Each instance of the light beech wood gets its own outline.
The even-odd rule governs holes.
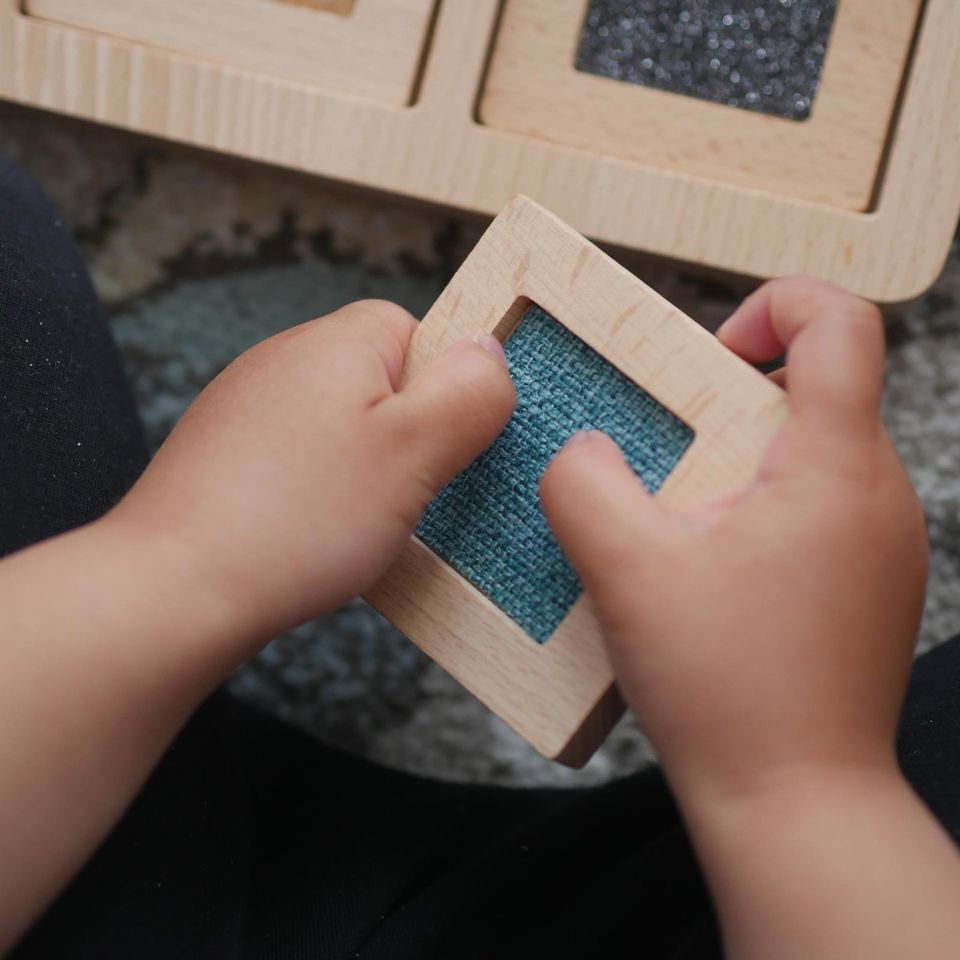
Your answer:
[[[853,210],[865,210],[870,205],[922,0],[844,0],[839,4],[811,117],[803,122],[747,111],[574,70],[584,12],[584,0],[509,0],[493,51],[490,73],[480,102],[480,118],[488,125],[672,171]]]
[[[499,0],[441,0],[412,106],[368,99],[119,38],[96,30],[63,25],[23,12],[17,0],[0,0],[0,96],[11,100],[434,203],[491,215],[516,193],[528,193],[592,239],[718,270],[758,278],[803,272],[834,281],[880,303],[904,302],[922,293],[938,275],[953,237],[960,205],[960,116],[954,97],[960,86],[960,4],[955,0],[927,0],[870,212],[860,212],[792,196],[787,186],[773,193],[719,179],[699,177],[484,125],[475,116],[500,8]],[[349,18],[305,11],[324,20],[353,22],[365,1],[358,0]],[[356,61],[357,77],[368,68]]]
[[[535,302],[693,429],[693,442],[657,494],[664,506],[678,508],[706,502],[737,490],[753,478],[764,451],[787,413],[784,391],[717,343],[706,331],[550,213],[522,195],[512,200],[494,221],[416,330],[403,373],[405,382],[461,336],[489,332],[508,337],[527,305]],[[546,643],[537,644],[502,610],[414,537],[396,564],[366,598],[412,640],[546,756],[578,767],[595,751],[622,710],[589,600],[581,598]]]
[[[276,0],[276,2],[282,2],[294,4],[334,13],[341,15],[348,15],[351,11],[355,0]]]
[[[265,75],[302,82],[347,95],[372,98],[385,103],[406,105],[411,99],[434,0],[81,0],[27,0],[26,11],[34,16],[208,60],[247,68]]]

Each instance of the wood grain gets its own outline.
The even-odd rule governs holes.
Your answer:
[[[954,0],[928,0],[872,210],[864,213],[793,197],[786,187],[768,194],[743,185],[700,178],[488,126],[476,121],[476,108],[500,7],[499,0],[442,0],[414,105],[405,106],[364,99],[25,15],[16,0],[0,0],[0,97],[205,148],[230,153],[408,197],[491,215],[518,192],[531,195],[590,238],[671,259],[756,278],[802,273],[823,277],[883,304],[907,301],[923,292],[936,279],[951,244],[960,207],[960,115],[954,96],[960,85],[960,4]]]
[[[289,3],[302,6],[333,13],[343,16],[349,15],[353,9],[354,0],[275,0],[275,2]]]
[[[802,123],[601,77],[574,69],[584,9],[583,0],[512,0],[506,5],[479,110],[484,124],[676,172],[854,210],[869,208],[922,0],[844,0],[839,5],[811,117]]]
[[[27,0],[27,11],[34,16],[224,64],[246,68],[266,75],[300,81],[351,96],[367,97],[398,105],[409,103],[433,6],[433,0],[319,0],[99,0]]]
[[[721,497],[752,480],[763,453],[787,413],[785,393],[717,343],[712,336],[541,206],[522,196],[511,201],[490,226],[416,331],[403,373],[404,383],[463,335],[487,332],[508,337],[524,307],[533,301],[694,429],[694,440],[657,495],[668,508],[680,508]],[[546,756],[574,765],[584,763],[605,737],[621,710],[599,632],[588,598],[580,599],[545,644],[537,644],[499,608],[414,537],[392,569],[366,598],[417,644]]]

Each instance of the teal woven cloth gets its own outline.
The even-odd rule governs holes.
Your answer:
[[[517,397],[516,411],[500,436],[478,460],[446,486],[429,505],[416,532],[422,541],[485,594],[540,644],[549,638],[583,590],[550,531],[537,496],[537,485],[546,465],[572,434],[583,429],[602,430],[614,439],[647,489],[656,492],[694,439],[692,430],[544,311],[532,305],[504,346]]]

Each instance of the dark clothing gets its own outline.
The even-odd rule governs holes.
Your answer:
[[[651,769],[598,789],[523,790],[442,784],[390,771],[327,747],[220,692],[196,711],[110,838],[15,951],[16,960],[188,960],[192,958],[383,958],[415,960],[485,958],[708,958],[721,956],[715,921],[691,848],[659,770]],[[141,430],[101,308],[63,226],[26,176],[0,157],[0,554],[96,518],[120,498],[147,461]],[[918,662],[904,715],[900,754],[909,777],[955,838],[960,837],[960,644],[954,641]]]
[[[0,154],[0,556],[100,517],[122,495],[143,469],[148,457],[133,400],[123,375],[111,336],[83,264],[61,220],[31,180]]]

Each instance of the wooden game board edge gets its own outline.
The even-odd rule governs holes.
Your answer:
[[[678,508],[725,495],[752,479],[763,452],[787,414],[784,391],[720,346],[710,334],[552,214],[522,195],[509,202],[478,242],[415,332],[402,375],[403,384],[462,335],[497,331],[502,338],[511,331],[522,308],[536,302],[692,427],[695,439],[658,494],[665,505]],[[369,602],[544,755],[568,763],[583,763],[608,733],[617,716],[612,673],[588,598],[581,598],[546,644],[536,644],[503,611],[417,539],[412,538],[395,564],[366,596]]]
[[[914,299],[934,281],[950,248],[960,206],[960,112],[953,108],[952,92],[960,85],[960,58],[954,39],[960,32],[960,5],[951,0],[928,0],[875,211],[860,214],[670,173],[484,127],[473,116],[499,2],[441,3],[416,105],[408,108],[324,93],[317,89],[24,17],[16,0],[0,0],[0,97],[136,131],[481,214],[495,213],[513,193],[526,192],[598,241],[751,278],[806,273],[838,283],[888,306]]]

